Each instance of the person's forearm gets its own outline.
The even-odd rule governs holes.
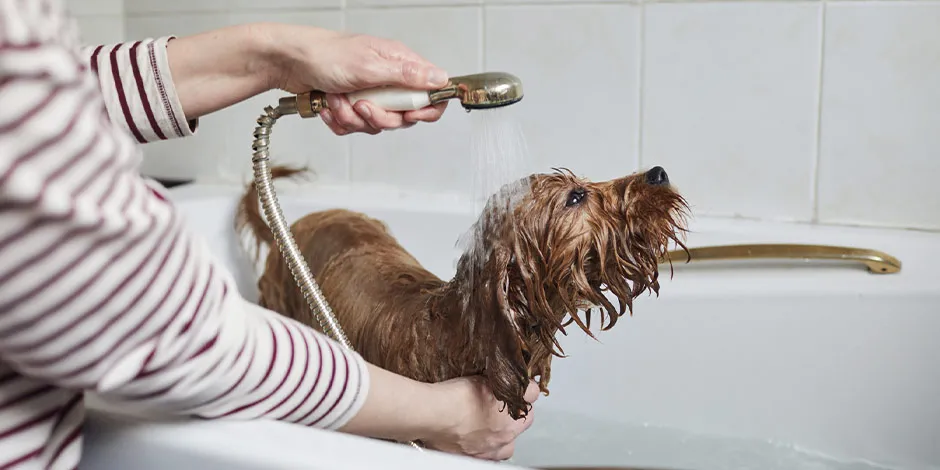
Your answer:
[[[366,363],[371,383],[366,399],[358,413],[338,430],[344,432],[368,437],[394,440],[400,442],[429,438],[448,431],[452,415],[448,401],[457,398],[439,389],[440,385],[434,385],[415,381]]]
[[[0,29],[0,90],[4,96],[0,115],[0,283],[0,384],[21,376],[43,383],[49,389],[89,390],[108,398],[170,413],[234,419],[270,418],[329,429],[342,426],[360,408],[369,389],[364,360],[308,327],[242,299],[231,274],[215,259],[205,240],[187,228],[184,217],[157,188],[148,187],[138,174],[140,150],[113,122],[99,93],[100,79],[86,73],[68,41],[58,36],[60,22],[50,18],[40,27],[30,24],[36,14],[14,3],[0,10],[26,26],[17,34]],[[36,401],[37,421],[51,408]],[[115,58],[137,48],[113,48]],[[22,409],[0,412],[0,422]]]
[[[275,69],[276,57],[268,26],[264,24],[249,24],[223,28],[189,36],[176,38],[167,43],[167,53],[169,65],[178,97],[186,116],[192,119],[215,112],[271,89],[278,73]]]

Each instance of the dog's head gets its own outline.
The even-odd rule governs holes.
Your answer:
[[[458,276],[462,270],[482,279],[472,283],[478,297],[482,291],[495,293],[489,302],[499,308],[485,308],[496,326],[491,333],[494,337],[480,339],[496,345],[487,361],[487,375],[498,398],[521,397],[529,377],[539,377],[544,392],[547,385],[551,356],[564,354],[555,335],[572,322],[593,337],[589,329],[592,310],[599,311],[603,330],[611,328],[620,316],[632,310],[633,299],[645,292],[659,293],[659,267],[672,242],[685,249],[682,239],[688,207],[684,199],[671,185],[664,169],[655,167],[647,171],[604,182],[591,182],[575,176],[569,170],[533,175],[491,197],[473,231],[476,237],[458,265]],[[525,415],[525,403],[506,402],[515,416]],[[615,307],[606,294],[610,294],[619,305]],[[583,321],[579,316],[579,311],[585,312]]]

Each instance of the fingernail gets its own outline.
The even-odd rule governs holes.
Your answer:
[[[442,70],[438,69],[432,69],[429,75],[429,85],[434,86],[443,86],[447,84],[449,78],[446,72]]]
[[[323,121],[328,125],[331,125],[333,120],[331,114],[329,110],[325,110],[321,112],[320,116]]]

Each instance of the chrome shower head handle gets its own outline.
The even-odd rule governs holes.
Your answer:
[[[466,110],[487,109],[511,105],[521,100],[524,95],[521,80],[513,75],[502,72],[489,72],[453,77],[445,87],[429,91],[408,89],[396,87],[381,87],[345,94],[352,105],[361,100],[367,100],[384,109],[394,111],[402,111],[415,110],[451,99],[457,99]],[[328,105],[323,91],[311,91],[279,99],[278,111],[282,114],[298,114],[304,118],[317,117]]]

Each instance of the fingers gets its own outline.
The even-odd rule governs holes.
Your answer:
[[[496,452],[495,457],[494,455],[494,460],[501,461],[507,460],[511,458],[514,454],[514,442],[505,446]]]
[[[411,123],[424,122],[436,122],[441,118],[448,105],[448,101],[443,102],[416,110],[404,112],[404,120]]]
[[[524,395],[524,400],[529,403],[533,403],[539,398],[540,394],[540,389],[537,383],[531,379]]]
[[[386,60],[378,61],[370,66],[374,81],[378,85],[390,85],[418,89],[428,89],[439,88],[447,85],[449,78],[447,72],[414,53],[402,44],[392,40],[386,44],[378,54]]]
[[[357,113],[344,95],[336,94],[327,94],[327,102],[329,110],[329,115],[328,119],[340,129],[344,130],[345,134],[357,132],[363,132],[371,134],[377,134],[380,130],[367,123],[365,119]],[[329,127],[336,133],[337,129],[332,126]],[[328,127],[331,124],[327,122]]]
[[[333,117],[332,112],[328,109],[321,112],[320,117],[321,119],[335,135],[342,136],[351,133],[343,127],[338,124]]]
[[[418,89],[437,88],[445,86],[449,79],[447,73],[441,69],[427,63],[411,60],[402,60],[397,62],[393,62],[389,64],[390,79],[395,80],[401,86]]]
[[[396,129],[402,127],[405,123],[402,113],[387,111],[378,107],[367,101],[363,100],[356,103],[353,107],[358,115],[364,119],[371,127],[381,130],[390,129]]]
[[[515,442],[519,435],[529,429],[533,423],[534,415],[530,412],[529,416],[525,419],[520,421],[516,421],[518,424],[518,428],[514,429],[511,434],[511,438],[504,444],[494,452],[489,454],[488,458],[492,460],[507,460],[514,455],[515,446]]]
[[[360,132],[375,135],[382,131],[410,128],[419,122],[437,122],[447,106],[446,102],[413,111],[408,111],[404,113],[385,110],[366,100],[358,101],[355,105],[351,105],[348,99],[343,95],[327,94],[327,100],[328,108],[321,113],[321,117],[335,135],[344,135]]]
[[[533,425],[534,421],[534,412],[530,410],[525,419],[517,420],[512,420],[512,423],[508,429],[503,445],[488,455],[488,459],[501,461],[510,459],[514,454],[516,439]],[[534,402],[538,395],[539,388],[533,381],[527,391],[526,400],[530,402]],[[532,393],[534,386],[534,398],[528,398]]]

